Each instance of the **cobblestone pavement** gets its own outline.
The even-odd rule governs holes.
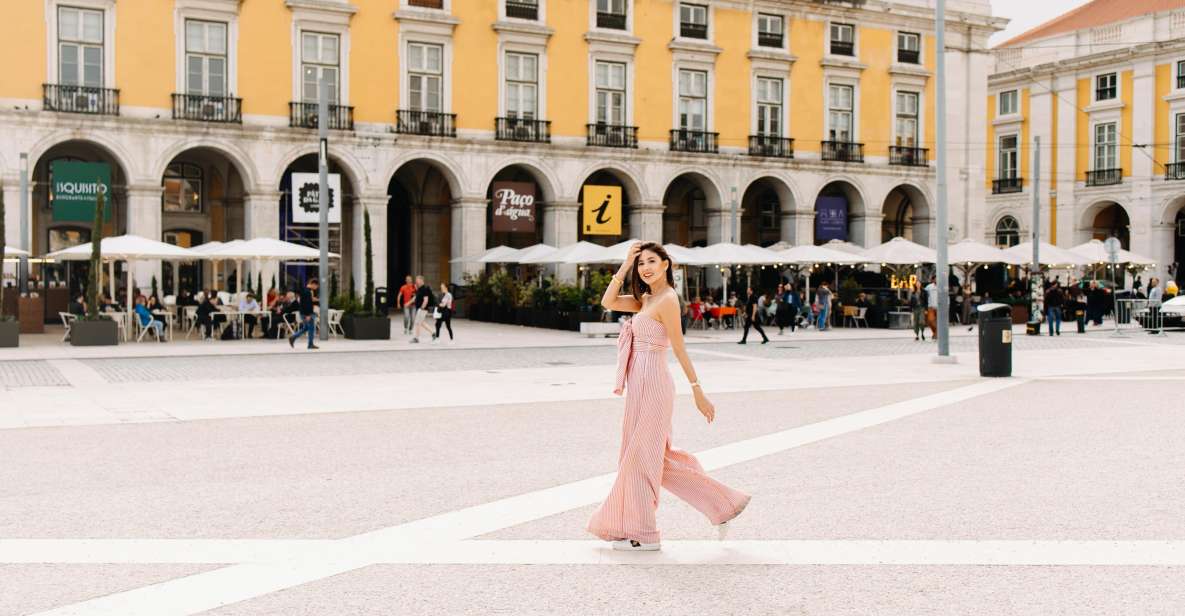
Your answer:
[[[0,388],[12,388],[58,386],[64,386],[68,384],[65,378],[48,361],[2,361],[0,365]]]

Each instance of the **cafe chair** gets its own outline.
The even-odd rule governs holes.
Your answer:
[[[857,307],[857,313],[852,318],[853,324],[858,327],[869,327],[866,317],[868,307]]]
[[[67,342],[70,338],[70,332],[72,324],[76,321],[77,315],[66,312],[59,312],[59,318],[61,319],[64,329],[64,334],[61,342]]]

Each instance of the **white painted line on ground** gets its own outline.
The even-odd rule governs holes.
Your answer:
[[[263,595],[367,566],[395,553],[434,553],[444,544],[450,544],[598,502],[608,491],[615,475],[608,474],[516,496],[338,540],[334,548],[317,556],[295,554],[293,563],[241,564],[189,576],[48,611],[36,616],[118,614],[122,616],[164,616],[192,614]],[[711,470],[748,461],[995,392],[1028,382],[1023,379],[996,379],[962,387],[718,447],[696,454],[705,468]]]
[[[758,360],[763,358],[755,356],[738,354],[716,351],[710,351],[688,347],[686,349],[689,354],[711,356],[747,361],[751,361]]]
[[[105,385],[109,384],[99,373],[81,361],[74,359],[49,359],[47,364],[58,371],[72,387],[80,387],[100,385]]]
[[[239,539],[0,539],[0,564],[219,564],[258,563],[289,560],[313,556],[322,556],[332,553],[337,542],[332,540]]]
[[[1093,382],[1098,381],[1185,381],[1185,376],[1117,376],[1085,375],[1081,376],[1058,376],[1042,377],[1038,380],[1047,381],[1076,381],[1089,380]]]

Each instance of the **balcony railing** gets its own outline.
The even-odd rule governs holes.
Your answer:
[[[408,5],[413,6],[426,8],[443,9],[443,0],[408,0]]]
[[[534,142],[541,143],[550,143],[551,139],[550,130],[550,121],[518,118],[514,117],[497,117],[496,122],[496,139],[504,141]]]
[[[220,123],[241,123],[241,98],[173,93],[172,98],[173,108],[172,115],[173,119],[202,121]]]
[[[519,0],[506,0],[505,11],[507,17],[531,20],[538,20],[538,6],[536,2],[531,2]]]
[[[782,48],[784,39],[782,33],[772,32],[758,32],[758,46],[763,47]]]
[[[634,126],[616,125],[599,123],[586,125],[588,146],[627,148],[638,148],[637,135],[638,128]]]
[[[923,148],[900,146],[890,146],[890,164],[893,165],[925,167],[929,165],[927,148]]]
[[[749,155],[756,156],[786,158],[794,158],[794,154],[793,145],[794,139],[773,135],[759,135],[749,135]]]
[[[992,194],[999,194],[1020,193],[1023,189],[1023,178],[1019,177],[1007,177],[993,180],[992,185]]]
[[[718,153],[718,133],[684,129],[675,129],[670,131],[670,141],[669,146],[671,151],[703,153]]]
[[[625,13],[597,12],[596,18],[597,28],[626,30],[627,26],[627,18]]]
[[[1122,169],[1117,168],[1111,169],[1104,169],[1089,171],[1086,172],[1086,186],[1102,186],[1118,184],[1122,182]]]
[[[312,102],[290,102],[290,127],[317,128],[319,119],[318,103]],[[335,130],[354,130],[353,107],[349,106],[330,104],[327,111],[328,129]]]
[[[854,42],[836,41],[834,40],[830,42],[830,51],[832,55],[854,56]]]
[[[102,115],[119,115],[119,90],[105,88],[75,85],[51,84],[43,84],[43,108],[48,111]]]
[[[821,157],[823,161],[830,161],[864,163],[864,143],[836,141],[821,141],[822,148]]]
[[[920,53],[918,50],[898,49],[898,63],[916,64],[920,64]]]
[[[1176,163],[1170,163],[1166,165],[1165,180],[1185,180],[1185,162],[1178,162]]]
[[[708,38],[708,28],[707,24],[701,24],[685,22],[680,23],[680,34],[683,38],[706,39]]]
[[[401,109],[397,111],[397,132],[403,134],[411,134],[444,137],[456,137],[456,114],[429,111]]]

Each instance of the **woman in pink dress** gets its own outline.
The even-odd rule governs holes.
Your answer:
[[[671,259],[659,243],[636,243],[605,291],[601,304],[608,310],[638,313],[623,325],[618,344],[618,361],[615,394],[625,393],[626,399],[618,475],[609,495],[589,522],[588,531],[604,540],[612,542],[615,550],[651,551],[660,549],[660,538],[655,519],[661,485],[700,511],[718,528],[722,539],[727,523],[742,512],[751,498],[710,478],[692,454],[671,448],[670,441],[675,385],[667,366],[666,348],[671,347],[692,387],[696,406],[710,424],[716,411],[701,389],[685,349],[680,320],[680,302],[675,290]],[[620,294],[624,278],[632,269],[631,294]]]

